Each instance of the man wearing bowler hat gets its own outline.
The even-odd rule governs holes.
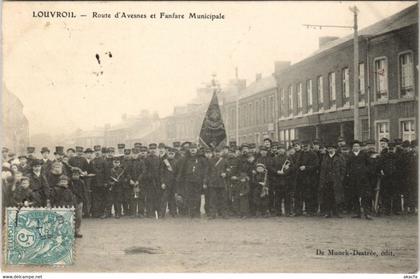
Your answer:
[[[346,172],[346,168],[345,163],[341,155],[337,153],[337,145],[333,143],[330,143],[326,145],[328,152],[325,156],[322,162],[320,170],[320,190],[322,194],[325,204],[325,208],[326,218],[330,218],[334,216],[340,218],[338,206],[344,199],[344,191],[342,183]]]
[[[362,218],[362,212],[364,213],[364,217],[369,220],[371,219],[370,215],[371,203],[372,199],[371,198],[372,195],[368,177],[368,154],[361,151],[361,142],[355,139],[352,143],[352,151],[349,153],[347,163],[347,173],[348,181],[350,189],[351,199],[353,203],[353,207],[356,211],[356,215],[352,216],[355,218]]]
[[[51,168],[52,160],[49,159],[50,149],[49,151],[48,147],[42,147],[41,150],[41,154],[42,160],[41,158],[42,163],[42,167],[41,170],[44,175],[46,175],[50,169]]]

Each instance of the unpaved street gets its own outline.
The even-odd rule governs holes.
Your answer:
[[[326,219],[319,217],[310,217],[289,218],[281,217],[262,219],[224,219],[209,220],[205,219],[169,218],[161,220],[147,219],[83,219],[83,239],[76,239],[76,261],[74,266],[62,268],[31,267],[31,270],[48,271],[121,272],[362,272],[409,273],[417,270],[417,217],[395,217],[377,218],[373,221],[354,219],[347,216],[342,219]],[[378,255],[328,255],[328,249],[344,253],[356,248],[359,252],[376,253]],[[25,271],[26,267],[12,267],[8,271]],[[316,255],[316,249],[324,251],[326,255]],[[382,252],[394,254],[380,256]]]

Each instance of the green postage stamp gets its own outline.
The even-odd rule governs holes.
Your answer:
[[[6,209],[7,242],[6,253],[6,264],[15,265],[68,265],[73,264],[74,253],[73,249],[74,241],[74,208],[32,208],[28,207],[18,208],[15,207]]]

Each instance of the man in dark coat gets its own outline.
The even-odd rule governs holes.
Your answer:
[[[113,159],[113,167],[110,171],[109,181],[108,183],[110,190],[112,194],[112,199],[108,201],[107,212],[111,212],[112,206],[114,206],[115,218],[119,219],[121,217],[122,203],[123,187],[122,182],[125,171],[120,164],[121,160],[119,156],[115,156]]]
[[[41,171],[45,176],[49,171],[51,167],[52,161],[52,160],[49,159],[50,150],[46,147],[42,147],[41,149],[41,153],[42,159],[41,157],[42,165]]]
[[[310,150],[308,141],[303,141],[302,146],[303,150],[298,161],[295,162],[297,167],[296,196],[297,213],[299,216],[304,200],[306,213],[311,216],[316,214],[318,208],[317,199],[316,171],[319,165],[318,160],[316,153]]]
[[[190,149],[182,163],[179,167],[181,168],[177,178],[177,183],[184,183],[186,192],[186,202],[188,210],[188,215],[192,218],[196,217],[200,217],[201,194],[203,189],[204,184],[206,175],[206,165],[204,161],[204,158],[197,155],[197,145],[194,143],[190,145]]]
[[[237,180],[239,175],[239,172],[240,162],[238,158],[235,154],[236,150],[236,145],[234,146],[233,144],[229,147],[227,155],[227,170],[226,168],[227,173],[226,180],[226,201],[227,211],[229,215],[233,215],[235,214],[235,210],[232,202],[233,200],[235,185],[237,184]]]
[[[160,208],[160,196],[161,192],[160,187],[160,180],[159,175],[160,159],[157,155],[157,144],[151,143],[149,146],[149,154],[145,160],[146,171],[145,174],[145,185],[146,205],[147,217],[151,218],[157,216],[158,216]]]
[[[124,212],[124,216],[128,216],[131,215],[130,202],[132,190],[132,188],[130,184],[130,175],[133,162],[131,155],[131,149],[124,149],[124,156],[122,160],[121,165],[125,170],[125,173],[123,181],[123,197],[122,204]]]
[[[209,167],[205,184],[208,188],[210,205],[210,214],[209,218],[212,219],[216,218],[217,215],[221,217],[226,218],[227,217],[226,206],[226,183],[225,185],[227,174],[227,160],[222,155],[220,150],[215,150],[215,156],[209,160]]]
[[[131,212],[130,213],[132,217],[138,217],[140,218],[144,216],[145,190],[144,177],[146,169],[144,159],[138,155],[142,152],[147,152],[147,148],[144,146],[138,146],[133,149],[133,158],[129,176],[130,194],[130,208]]]
[[[18,165],[18,169],[21,173],[22,171],[23,176],[29,176],[31,174],[32,170],[31,166],[29,165],[27,156],[23,155],[22,155],[18,157],[20,162],[19,167]]]
[[[372,190],[369,184],[368,175],[368,157],[367,153],[361,151],[361,144],[359,140],[354,140],[352,144],[352,150],[349,154],[347,158],[348,158],[346,163],[347,167],[347,174],[349,186],[354,194],[352,198],[353,202],[353,208],[357,209],[357,214],[352,217],[357,218],[361,218],[363,208],[364,215],[366,219],[371,220],[370,215]]]
[[[47,202],[47,201],[50,197],[50,188],[46,177],[42,172],[42,161],[37,159],[36,159],[32,161],[32,172],[29,177],[30,178],[30,182],[31,188],[34,194],[38,196],[41,201],[41,205],[39,206],[46,206]]]
[[[284,144],[279,144],[277,150],[277,154],[273,160],[273,170],[274,170],[271,188],[273,188],[274,198],[274,212],[277,216],[281,216],[282,212],[282,208],[281,207],[283,199],[285,203],[285,214],[288,215],[291,213],[291,206],[290,201],[287,197],[287,177],[291,169],[290,168],[291,162],[288,157],[286,153],[286,148]]]
[[[95,219],[101,217],[105,209],[106,193],[105,189],[109,180],[109,173],[110,169],[109,169],[106,161],[101,155],[101,146],[94,146],[95,156],[92,161],[92,165],[93,171],[95,175],[93,179],[91,184],[92,196],[92,215]]]
[[[325,204],[326,218],[329,218],[333,216],[340,217],[338,209],[338,204],[343,201],[344,197],[343,181],[346,171],[344,160],[340,154],[337,154],[337,148],[335,144],[327,144],[328,153],[323,159],[320,171],[320,189],[322,193]]]
[[[378,169],[380,173],[381,177],[381,193],[383,205],[384,210],[386,215],[390,215],[392,211],[395,213],[398,213],[400,200],[398,196],[398,192],[396,190],[395,181],[394,177],[396,168],[395,162],[396,162],[395,154],[389,151],[389,141],[387,138],[383,138],[380,140],[381,152],[379,158],[378,165]]]
[[[160,217],[165,217],[166,211],[169,207],[169,212],[172,217],[176,217],[175,191],[176,176],[177,170],[177,162],[175,158],[176,149],[169,147],[165,147],[166,151],[161,159],[160,168],[160,181],[162,194],[161,195],[160,213]]]

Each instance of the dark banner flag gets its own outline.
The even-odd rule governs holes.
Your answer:
[[[205,116],[203,122],[200,133],[200,143],[205,145],[208,147],[217,148],[223,142],[225,142],[226,136],[226,132],[221,113],[216,92],[214,92],[212,98]]]

